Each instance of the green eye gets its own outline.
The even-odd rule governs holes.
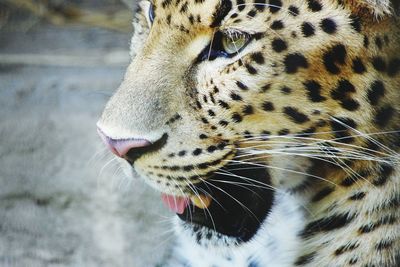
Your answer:
[[[248,42],[250,38],[247,34],[235,32],[236,33],[228,34],[224,34],[222,38],[222,47],[225,52],[229,54],[233,54],[239,52]]]

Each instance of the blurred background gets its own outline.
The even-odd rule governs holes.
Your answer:
[[[162,206],[158,195],[146,186],[137,178],[129,179],[115,158],[105,149],[96,133],[96,123],[107,100],[122,80],[125,68],[129,62],[129,45],[133,2],[116,0],[0,0],[0,266],[129,266],[136,267],[160,265],[168,255],[173,238],[170,228],[169,215]]]

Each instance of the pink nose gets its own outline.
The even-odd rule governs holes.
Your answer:
[[[128,153],[128,151],[133,150],[145,147],[151,145],[151,142],[148,141],[144,139],[137,139],[133,138],[125,139],[115,139],[111,138],[105,134],[102,130],[98,128],[97,130],[100,136],[103,141],[111,151],[113,153],[119,157],[124,158]]]

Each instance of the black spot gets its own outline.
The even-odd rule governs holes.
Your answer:
[[[294,122],[300,124],[304,123],[308,121],[310,121],[309,120],[308,116],[303,113],[299,112],[298,109],[291,107],[285,107],[283,110],[284,113]]]
[[[207,119],[203,117],[202,116],[201,120],[204,124],[208,124],[209,123]]]
[[[284,136],[290,134],[290,130],[288,129],[282,129],[278,131],[278,135],[280,136]]]
[[[285,41],[279,38],[277,38],[273,40],[271,46],[272,44],[272,48],[275,52],[279,52],[278,53],[283,51],[287,49],[287,45]]]
[[[350,110],[348,111],[353,111],[358,110],[358,109],[360,106],[359,102],[357,100],[351,99],[346,99],[342,101],[341,102],[341,106],[345,109]]]
[[[359,103],[356,101],[350,98],[351,93],[355,93],[356,91],[354,85],[352,84],[347,80],[340,80],[338,85],[331,93],[332,98],[339,101],[342,107],[348,110],[353,111],[359,108]]]
[[[233,113],[232,116],[232,120],[237,123],[242,121],[242,116],[238,113]]]
[[[376,250],[380,251],[382,250],[386,250],[392,247],[393,243],[394,243],[393,240],[381,240],[381,241],[377,243],[375,247],[376,249]]]
[[[363,199],[366,195],[366,193],[364,192],[358,192],[349,197],[349,200],[354,200],[352,201],[359,200]]]
[[[397,58],[390,61],[388,67],[388,75],[391,77],[393,77],[399,73],[400,73],[400,59]]]
[[[236,85],[242,90],[247,91],[248,89],[248,87],[246,85],[239,81],[236,81]]]
[[[201,103],[197,100],[196,101],[196,105],[197,109],[201,109],[202,107]]]
[[[255,33],[251,36],[255,39],[253,40],[258,40],[262,39],[265,35],[265,33],[261,32],[257,32],[259,33]]]
[[[352,185],[358,181],[358,180],[363,179],[363,176],[361,175],[358,175],[354,176],[349,176],[342,180],[343,181],[339,184],[342,186],[347,187],[353,186]]]
[[[353,120],[349,118],[345,118],[341,117],[342,118],[335,118],[335,120],[331,120],[330,123],[333,132],[335,137],[335,141],[346,143],[349,143],[353,141],[353,138],[349,132],[351,128],[355,128],[358,126],[357,125],[354,120]]]
[[[193,24],[194,22],[194,16],[193,15],[189,15],[188,19],[189,19],[190,24]]]
[[[371,86],[371,87],[368,92],[367,96],[370,104],[373,105],[377,105],[381,97],[383,97],[385,93],[385,87],[382,81],[378,80],[376,80]]]
[[[300,137],[309,137],[313,135],[311,134],[314,134],[316,130],[316,128],[315,127],[312,127],[308,128],[302,131],[297,135]]]
[[[308,62],[307,60],[302,54],[298,53],[293,53],[295,54],[290,54],[286,56],[284,60],[285,68],[286,73],[291,74],[293,74],[297,72],[299,68],[308,68]]]
[[[187,11],[188,7],[188,3],[186,2],[181,6],[180,13],[185,13]]]
[[[186,171],[190,171],[194,169],[194,166],[192,165],[187,165],[183,167],[183,170]]]
[[[257,70],[252,66],[249,64],[245,64],[245,67],[249,73],[253,75],[256,74],[257,74]]]
[[[345,226],[351,222],[355,217],[354,215],[350,215],[349,213],[345,213],[343,214],[336,214],[329,216],[313,221],[306,225],[305,229],[299,234],[303,238],[307,238],[319,233],[324,232],[333,231],[341,228]]]
[[[254,0],[254,4],[256,9],[259,11],[263,11],[265,8],[266,4],[266,0]]]
[[[351,22],[350,24],[354,30],[358,32],[361,32],[361,19],[359,17],[352,15],[350,16]]]
[[[274,106],[272,102],[266,101],[262,104],[262,109],[265,111],[272,111],[274,110]]]
[[[172,0],[164,0],[161,4],[163,8],[164,8],[171,4],[172,2]]]
[[[320,25],[323,31],[329,34],[334,34],[337,30],[337,25],[335,21],[329,18],[326,18],[321,21]]]
[[[208,137],[208,136],[204,134],[200,134],[199,137],[201,139],[207,139]]]
[[[251,105],[247,105],[243,107],[243,110],[242,110],[245,115],[250,115],[254,113],[253,107]]]
[[[364,73],[366,70],[366,68],[361,59],[357,57],[358,58],[353,59],[353,61],[352,68],[355,73],[360,74]]]
[[[228,121],[222,120],[218,122],[218,124],[225,127],[226,126],[230,123],[226,122]]]
[[[325,97],[321,95],[321,91],[322,87],[321,86],[318,82],[311,80],[310,81],[306,81],[304,84],[307,91],[308,97],[312,102],[321,102],[326,100],[326,97]]]
[[[208,110],[208,112],[209,116],[214,117],[216,116],[214,115],[216,115],[214,111],[210,110]]]
[[[202,237],[202,232],[200,231],[199,230],[196,234],[196,240],[198,244],[200,244]]]
[[[215,151],[216,149],[217,151],[217,147],[213,145],[211,147],[210,145],[207,149],[207,151],[211,153]]]
[[[264,93],[270,89],[271,88],[271,84],[267,83],[269,84],[264,85],[261,87],[261,91]]]
[[[303,35],[306,37],[309,37],[315,34],[315,30],[314,26],[310,23],[308,22],[304,22],[301,27]]]
[[[358,230],[359,233],[362,234],[368,233],[373,231],[374,230],[378,227],[377,225],[373,224],[369,223],[371,224],[368,224],[361,226]]]
[[[378,110],[376,115],[375,118],[375,122],[378,126],[383,127],[385,127],[389,122],[393,116],[395,112],[394,108],[392,106],[388,105]]]
[[[202,153],[202,149],[198,148],[197,148],[191,153],[195,156],[197,156],[201,154]]]
[[[289,9],[289,14],[293,16],[298,16],[299,14],[299,10],[296,6],[292,5],[290,7],[289,5],[288,11]]]
[[[271,13],[275,13],[279,11],[282,7],[282,3],[281,0],[270,0],[269,3],[269,8]]]
[[[271,24],[270,28],[274,30],[279,30],[284,28],[284,25],[282,21],[281,20],[277,20],[275,21]]]
[[[383,72],[385,72],[387,67],[386,64],[386,62],[380,57],[374,57],[372,60],[373,67],[378,71]]]
[[[358,258],[354,257],[349,260],[349,264],[352,265],[356,264],[358,262]]]
[[[231,99],[237,101],[241,101],[242,99],[243,98],[239,95],[235,93],[231,93],[230,95]]]
[[[308,0],[308,6],[311,11],[316,12],[320,11],[322,10],[322,6],[320,2],[316,0]]]
[[[257,63],[258,64],[264,64],[265,62],[265,60],[262,53],[260,52],[256,52],[252,54],[251,55],[251,59]]]
[[[348,80],[344,80],[344,79],[339,81],[338,85],[335,90],[334,89],[331,93],[332,98],[336,100],[341,100],[345,99],[348,95],[348,94],[356,92],[356,90],[353,84],[351,84]]]
[[[244,133],[244,137],[247,138],[252,138],[253,136],[249,131],[245,131]]]
[[[326,187],[322,189],[313,196],[311,200],[312,202],[316,202],[321,200],[328,196],[333,192],[334,192],[334,187]]]
[[[285,86],[281,88],[281,92],[286,95],[290,94],[292,91],[292,89],[286,86]]]
[[[178,155],[178,156],[182,156],[186,155],[186,151],[183,150],[179,152]]]
[[[241,11],[246,7],[245,2],[244,0],[237,0],[237,6],[239,11]]]
[[[338,256],[346,252],[352,251],[353,250],[359,247],[359,243],[349,243],[347,244],[342,246],[335,250],[334,254],[337,256]]]
[[[257,15],[257,10],[253,9],[254,10],[250,10],[247,14],[248,17],[255,17],[256,13]]]
[[[213,21],[210,26],[211,27],[213,28],[219,26],[224,18],[229,13],[232,8],[232,2],[229,0],[221,0],[221,2],[216,11],[214,12],[213,17]]]
[[[209,97],[211,102],[214,104],[216,103],[215,99],[212,93],[209,93]]]
[[[297,266],[299,266],[307,264],[311,262],[315,256],[316,254],[316,252],[311,252],[313,253],[306,254],[302,256],[298,257],[294,264]]]
[[[230,107],[225,101],[219,100],[218,103],[220,106],[226,109],[229,109]]]
[[[386,183],[394,171],[394,170],[393,166],[386,164],[381,164],[381,169],[379,173],[377,178],[372,181],[372,184],[376,186],[381,186],[385,184],[387,184]]]
[[[254,261],[250,261],[250,264],[249,262],[248,267],[261,267],[258,265],[259,264]]]
[[[339,74],[340,70],[337,64],[344,65],[347,56],[347,52],[345,46],[341,44],[338,44],[333,47],[328,51],[324,53],[323,58],[324,65],[328,72],[332,73],[333,74]]]

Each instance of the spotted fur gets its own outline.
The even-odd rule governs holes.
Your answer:
[[[288,266],[331,266],[394,267],[400,265],[400,168],[399,164],[400,60],[400,21],[397,15],[399,1],[379,0],[154,0],[154,21],[149,23],[149,2],[142,2],[135,21],[135,30],[132,42],[132,62],[120,87],[106,107],[98,126],[114,139],[141,138],[154,142],[164,136],[167,143],[159,150],[142,156],[132,163],[136,171],[155,189],[178,196],[194,194],[191,186],[206,180],[229,163],[244,162],[267,168],[271,184],[277,193],[271,210],[253,238],[246,242],[220,234],[212,229],[185,224],[176,219],[175,226],[179,241],[168,266],[235,266],[239,267]],[[245,31],[252,39],[241,51],[229,57],[214,56],[207,52],[218,32]]]

